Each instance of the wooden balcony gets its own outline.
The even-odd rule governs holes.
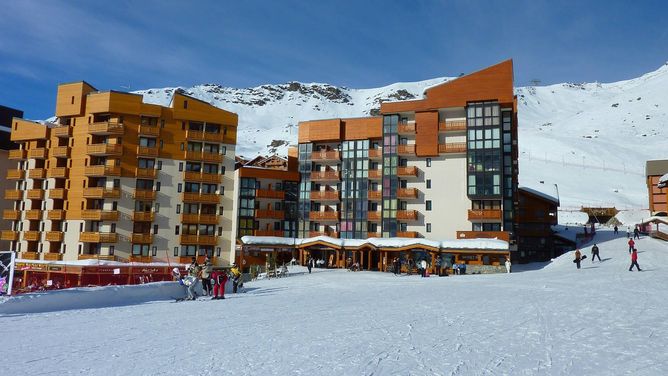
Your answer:
[[[21,259],[32,260],[39,260],[39,253],[35,252],[33,252],[27,251],[29,252],[22,252],[20,253],[20,257]]]
[[[99,122],[93,123],[88,125],[88,133],[96,135],[123,135],[125,129],[123,123],[111,122],[108,121],[104,122]]]
[[[340,172],[338,171],[316,171],[311,173],[311,181],[339,181],[340,179]]]
[[[13,189],[7,189],[5,192],[4,198],[7,200],[21,200],[22,198],[22,192],[21,190]]]
[[[120,258],[121,257],[110,255],[88,254],[80,254],[82,255],[78,255],[78,260],[89,260],[94,259],[92,260],[109,261],[115,261],[124,262],[128,261]]]
[[[46,178],[46,170],[43,168],[35,168],[28,170],[28,177],[32,179],[42,179]]]
[[[468,220],[502,220],[502,211],[499,209],[495,210],[468,210]]]
[[[12,180],[17,180],[24,179],[25,174],[25,170],[14,169],[10,169],[8,170],[7,171],[7,179]]]
[[[398,210],[397,213],[397,219],[400,220],[417,220],[418,218],[418,212],[415,210]]]
[[[134,211],[133,214],[133,221],[138,222],[153,222],[155,217],[154,212]]]
[[[381,233],[377,232],[368,232],[367,234],[367,238],[379,238],[381,237]]]
[[[311,159],[314,161],[335,161],[337,162],[341,160],[340,152],[335,150],[330,150],[326,151],[314,151],[311,155]]]
[[[398,126],[397,130],[399,134],[415,134],[416,130],[416,126],[415,123],[407,123],[405,124],[398,124]]]
[[[438,149],[439,147],[439,153],[466,153],[467,150],[465,142],[452,142],[454,143],[439,144]]]
[[[310,194],[310,200],[317,201],[339,201],[340,197],[339,192],[337,191],[311,191]]]
[[[417,177],[418,175],[418,168],[415,166],[404,166],[402,167],[398,167],[397,170],[397,175],[403,177]]]
[[[150,234],[142,233],[132,233],[131,236],[131,242],[135,244],[149,244],[153,243],[153,235],[149,233]]]
[[[159,153],[159,151],[157,147],[138,146],[137,149],[137,155],[143,157],[158,157]]]
[[[380,221],[381,219],[382,214],[381,211],[369,211],[368,214],[368,221]]]
[[[456,235],[458,239],[462,239],[491,238],[495,238],[500,240],[509,241],[510,237],[510,233],[506,231],[457,231]]]
[[[401,188],[397,190],[397,197],[403,199],[416,199],[418,196],[418,190],[415,188]]]
[[[83,198],[94,198],[98,199],[107,198],[120,198],[121,192],[122,191],[118,188],[93,187],[83,188]]]
[[[396,237],[407,238],[417,238],[419,237],[419,233],[415,231],[406,231],[404,232],[397,232],[397,233]]]
[[[156,198],[156,191],[150,190],[140,189],[136,189],[133,196],[136,200],[147,201],[154,201]]]
[[[217,243],[218,237],[213,235],[181,235],[181,244],[186,244],[209,245],[216,245]]]
[[[218,224],[218,216],[214,214],[189,214],[183,213],[181,219],[182,223],[187,223],[192,224],[196,223],[201,224]]]
[[[155,179],[157,178],[158,170],[153,168],[136,168],[135,171],[135,177],[141,179]]]
[[[193,193],[183,192],[183,202],[192,202],[209,203],[218,204],[221,197],[217,194],[205,194]]]
[[[40,241],[40,231],[24,231],[23,234],[23,240],[28,241]]]
[[[139,125],[138,130],[138,134],[141,136],[146,136],[155,137],[159,136],[160,132],[160,127],[156,126],[144,125]]]
[[[225,135],[222,133],[215,133],[198,131],[190,130],[186,130],[186,139],[189,140],[208,141],[212,142],[221,143],[225,142]]]
[[[87,154],[91,155],[100,156],[122,156],[122,145],[118,144],[102,144],[92,144],[87,146]]]
[[[63,126],[59,126],[51,128],[51,134],[56,137],[61,138],[69,138],[71,135],[71,129],[73,129],[69,126],[65,125]]]
[[[68,158],[70,154],[70,148],[67,146],[56,146],[58,147],[53,147],[50,149],[51,155],[52,157],[61,158]]]
[[[83,220],[100,221],[118,221],[119,216],[119,212],[116,210],[108,210],[90,209],[86,209],[88,210],[83,210],[81,215]]]
[[[31,159],[44,159],[47,157],[47,153],[45,148],[41,147],[42,148],[33,148],[28,150],[27,157]]]
[[[86,243],[116,243],[118,237],[116,233],[100,232],[82,232],[80,235],[80,241]]]
[[[26,210],[25,213],[25,219],[28,220],[41,220],[42,218],[42,211],[38,209],[32,209],[30,210]]]
[[[116,176],[121,176],[121,170],[119,166],[93,165],[95,166],[86,166],[84,172],[85,176],[93,177]]]
[[[440,122],[439,125],[439,130],[440,132],[444,132],[465,131],[467,128],[466,120],[456,120],[450,121],[446,120],[445,122]]]
[[[378,169],[374,169],[372,170],[368,170],[368,176],[370,180],[378,180],[382,178],[382,170]]]
[[[43,259],[46,261],[62,261],[63,257],[64,256],[60,253],[54,252],[43,253]]]
[[[45,236],[45,240],[51,242],[62,242],[64,238],[64,233],[60,231],[48,231]]]
[[[193,172],[186,171],[184,174],[184,181],[190,181],[206,183],[215,184],[220,183],[222,177],[220,174],[212,173],[205,173]]]
[[[378,190],[380,191],[368,191],[368,200],[375,200],[373,201],[381,200],[382,196],[382,191]]]
[[[18,241],[19,237],[19,232],[10,230],[2,230],[0,233],[0,240],[7,241]]]
[[[30,199],[40,200],[44,199],[44,191],[40,189],[29,189],[31,190],[27,190],[26,198]]]
[[[309,237],[326,236],[334,238],[338,238],[339,237],[339,233],[335,231],[310,231],[309,233]]]
[[[284,232],[280,230],[255,230],[254,232],[254,236],[265,236],[282,237],[284,236]]]
[[[56,221],[65,219],[65,211],[61,209],[56,209],[52,210],[48,210],[46,218],[49,220]]]
[[[224,158],[223,154],[206,152],[194,151],[185,151],[184,159],[191,161],[200,161],[214,163],[222,163]]]
[[[65,199],[66,195],[66,190],[63,188],[55,188],[49,190],[49,198],[54,199]]]
[[[313,211],[309,213],[309,218],[310,220],[319,221],[338,221],[339,219],[339,212],[337,211]]]
[[[255,217],[259,219],[263,218],[266,219],[284,219],[285,215],[285,211],[275,210],[268,210],[256,209],[255,212]]]
[[[9,150],[8,155],[8,159],[13,160],[21,160],[26,159],[27,155],[27,151],[24,149],[16,149],[12,150]]]
[[[262,189],[257,189],[256,192],[256,198],[260,198],[275,199],[283,200],[285,197],[285,192],[283,191],[270,190]]]
[[[147,256],[131,255],[128,260],[129,262],[140,263],[149,263],[153,262],[153,257],[151,256]]]
[[[9,209],[4,209],[2,219],[5,220],[19,220],[21,212],[17,210]]]
[[[68,176],[68,168],[66,167],[54,167],[47,170],[47,176],[50,178],[67,178]]]
[[[397,148],[397,153],[400,155],[415,155],[415,144],[411,144],[409,145],[398,145]]]
[[[379,149],[369,149],[369,159],[381,159],[382,157],[382,149],[378,148]]]

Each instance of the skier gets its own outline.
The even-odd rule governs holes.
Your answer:
[[[599,249],[595,243],[591,250],[592,256],[592,264],[594,261],[594,259],[598,257],[600,263],[601,261],[601,259],[599,253]]]
[[[400,265],[399,261],[397,257],[395,257],[392,262],[393,270],[394,275],[400,275]]]
[[[635,243],[633,239],[629,239],[628,243],[629,247],[629,254],[631,253],[634,248],[635,244]]]
[[[616,224],[614,227],[614,234],[618,234],[618,227]]]
[[[511,273],[511,261],[509,256],[507,256],[505,262],[505,268],[506,266],[507,273]]]
[[[204,293],[205,296],[211,296],[212,292],[211,275],[213,268],[213,266],[209,258],[207,257],[201,271],[201,280]]]
[[[627,228],[627,238],[631,238],[631,234],[630,227],[629,225]]]
[[[580,269],[581,255],[581,253],[579,249],[577,249],[575,253],[575,258],[574,262],[576,263],[577,267],[577,269]]]
[[[195,290],[197,286],[198,282],[198,278],[194,276],[190,275],[189,275],[185,277],[184,277],[182,281],[184,286],[186,286],[187,290],[186,289],[187,294],[186,298],[183,300],[196,300],[197,296],[197,294]]]
[[[634,234],[633,238],[635,239],[637,239],[635,238],[640,239],[639,234],[640,232],[638,227],[637,225],[634,229]]]
[[[177,282],[181,280],[181,275],[179,269],[176,267],[172,269],[172,275],[173,281]]]
[[[634,248],[631,254],[631,265],[629,269],[629,271],[632,271],[633,266],[637,266],[636,267],[638,271],[642,271],[639,266],[637,260],[637,250]]]
[[[307,268],[310,275],[313,265],[314,261],[312,257],[308,257],[310,258],[307,261]]]
[[[421,277],[423,277],[423,278],[427,277],[427,261],[424,259],[423,258],[420,262],[421,273]]]
[[[233,293],[237,293],[240,284],[241,276],[242,275],[236,263],[233,263],[231,271],[233,283]]]
[[[228,275],[224,270],[220,269],[214,269],[212,273],[212,279],[214,284],[213,289],[213,299],[225,299],[224,292],[225,294],[225,286],[228,279]]]

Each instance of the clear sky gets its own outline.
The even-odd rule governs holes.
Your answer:
[[[85,80],[99,89],[136,90],[154,87],[185,86],[201,83],[216,83],[237,88],[292,81],[321,82],[356,88],[375,87],[401,81],[414,81],[471,72],[509,58],[514,58],[515,86],[527,85],[531,79],[540,79],[542,84],[591,81],[607,82],[632,78],[656,69],[668,60],[668,0],[622,1],[553,1],[549,0],[505,1],[343,1],[308,0],[264,1],[141,1],[115,0],[111,1],[3,1],[0,22],[0,104],[24,110],[26,119],[42,119],[54,114],[56,83]]]

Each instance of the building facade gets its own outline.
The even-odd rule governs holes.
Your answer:
[[[9,154],[10,150],[15,149],[16,145],[10,141],[11,129],[11,122],[14,117],[23,117],[23,112],[19,110],[0,105],[0,176],[6,176],[7,171],[15,167],[14,162],[9,160]],[[9,189],[13,188],[15,182],[3,178],[0,182],[0,191],[4,192]],[[0,212],[13,209],[13,202],[9,200],[0,200]],[[12,224],[10,220],[1,219],[0,224],[0,231],[6,230],[10,230]],[[0,251],[4,251],[9,250],[11,245],[9,241],[4,240],[0,240]]]
[[[21,146],[8,155],[17,164],[6,175],[15,185],[4,194],[14,207],[4,212],[2,217],[12,221],[12,230],[2,231],[2,239],[10,241],[12,248],[24,259],[68,260],[99,258],[148,262],[168,259],[184,261],[194,256],[212,256],[217,264],[229,263],[231,255],[234,158],[238,116],[176,91],[169,107],[145,103],[141,95],[114,91],[100,92],[85,82],[58,85],[56,109],[57,122],[42,124],[15,118],[12,122],[11,139]]]
[[[519,202],[517,208],[517,225],[516,229],[517,243],[517,252],[514,261],[521,263],[541,261],[547,261],[560,255],[561,251],[555,247],[555,238],[552,226],[558,225],[558,215],[559,199],[557,185],[539,184],[531,187],[520,186],[518,190]]]
[[[651,215],[664,216],[668,216],[668,187],[659,188],[661,177],[668,173],[668,160],[652,160],[646,162],[646,184],[648,189],[649,203],[649,208]]]
[[[425,89],[423,99],[381,103],[380,117],[307,121],[299,124],[299,161],[300,183],[298,213],[298,237],[321,235],[344,238],[393,237],[422,237],[440,239],[495,237],[514,242],[518,168],[517,157],[517,109],[513,89],[513,62],[509,60],[477,72]]]

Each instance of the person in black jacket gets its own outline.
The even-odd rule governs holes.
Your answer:
[[[599,262],[601,262],[601,259],[599,253],[599,249],[595,243],[591,250],[592,256],[592,264],[594,261],[594,259],[598,257]]]

